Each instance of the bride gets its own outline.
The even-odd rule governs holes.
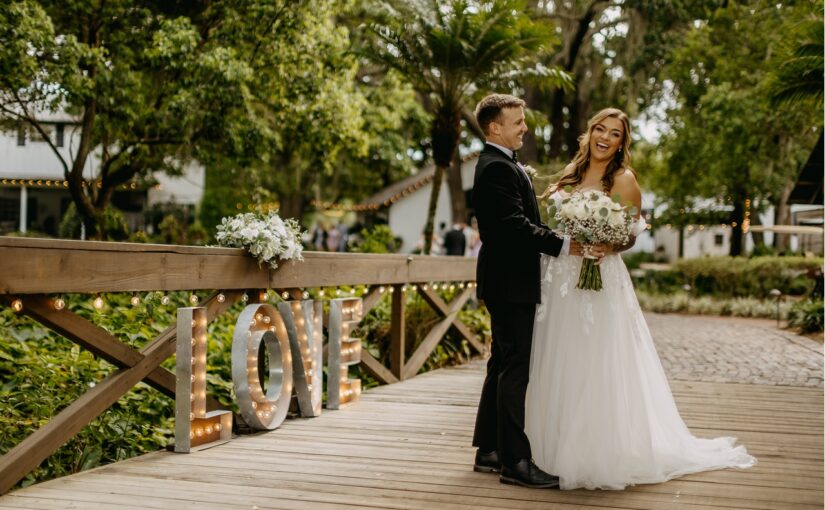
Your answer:
[[[700,439],[693,436],[681,419],[636,296],[627,270],[615,247],[606,246],[607,254],[600,263],[604,289],[598,291],[576,289],[582,259],[576,256],[542,257],[541,303],[536,311],[526,404],[525,428],[537,466],[560,477],[560,489],[620,489],[638,483],[656,483],[694,472],[730,467],[748,468],[757,462],[742,446],[734,446],[735,438]],[[623,203],[630,201],[641,211],[641,193],[630,165],[630,137],[628,117],[620,109],[603,109],[590,120],[574,160],[565,169],[563,176],[543,196],[560,202],[568,185],[576,191],[595,190],[620,195]],[[633,230],[636,236],[645,229],[645,221],[637,215]]]

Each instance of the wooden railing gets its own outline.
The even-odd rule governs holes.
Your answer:
[[[172,398],[175,394],[175,375],[159,365],[175,353],[176,327],[174,323],[139,350],[131,347],[94,324],[56,303],[62,293],[113,293],[155,291],[211,290],[212,294],[198,305],[206,307],[209,322],[246,295],[251,302],[262,300],[265,291],[274,290],[300,300],[304,289],[350,285],[369,285],[369,290],[363,297],[364,316],[379,300],[385,289],[393,288],[390,360],[389,369],[363,349],[361,367],[384,384],[414,377],[451,327],[478,353],[484,353],[484,344],[456,316],[474,292],[475,259],[447,257],[306,252],[302,262],[287,262],[273,270],[259,264],[240,249],[0,237],[0,302],[32,318],[118,367],[116,371],[100,382],[0,458],[0,495],[10,488],[89,423],[115,403],[141,380]],[[407,360],[406,355],[404,290],[417,292],[441,317]],[[447,303],[432,288],[433,283],[462,285],[452,302]],[[220,405],[212,398],[206,404],[212,410]]]

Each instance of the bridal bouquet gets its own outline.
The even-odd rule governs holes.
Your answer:
[[[571,237],[584,245],[585,253],[577,288],[585,290],[602,290],[602,283],[600,268],[596,263],[596,258],[588,254],[588,245],[599,244],[625,244],[629,241],[634,212],[621,205],[618,195],[611,197],[601,191],[587,191],[585,192],[575,192],[562,199],[559,206],[554,199],[548,206],[551,228]]]
[[[272,268],[277,268],[277,259],[285,260],[294,259],[303,260],[302,254],[303,246],[301,240],[302,233],[298,221],[294,219],[282,220],[276,212],[265,214],[244,213],[231,217],[225,217],[217,227],[216,240],[220,246],[244,248],[258,260],[260,265],[266,263]]]

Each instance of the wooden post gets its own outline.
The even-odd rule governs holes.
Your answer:
[[[400,380],[404,380],[405,346],[405,296],[402,290],[402,285],[393,285],[394,291],[392,295],[391,314],[391,337],[390,356],[391,370],[394,376]]]

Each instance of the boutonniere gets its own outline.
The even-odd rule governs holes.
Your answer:
[[[526,164],[523,168],[524,172],[532,179],[537,175],[538,171],[531,166],[527,165]]]

